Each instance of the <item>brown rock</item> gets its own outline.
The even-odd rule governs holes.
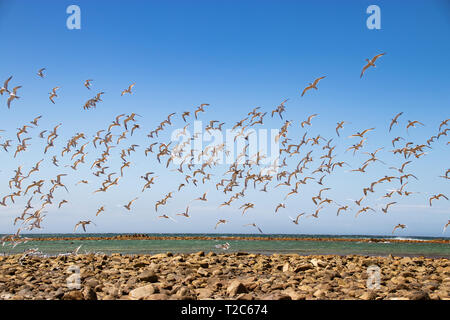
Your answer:
[[[153,285],[149,284],[150,285],[143,286],[135,289],[131,291],[130,292],[129,294],[130,298],[135,299],[143,299],[155,293],[155,288]]]
[[[153,283],[158,281],[158,277],[155,273],[154,271],[150,270],[145,270],[145,271],[141,273],[138,277],[138,278],[140,281]]]
[[[373,291],[367,291],[363,293],[359,298],[359,299],[364,300],[375,300],[377,296],[377,294]]]
[[[254,298],[252,294],[248,293],[241,293],[243,294],[239,294],[236,298],[236,300],[254,300]]]
[[[241,282],[237,280],[235,280],[228,286],[227,291],[228,295],[230,296],[234,296],[237,294],[243,293],[247,293],[248,291],[244,284]]]
[[[414,291],[410,292],[407,294],[407,298],[410,300],[428,300],[430,299],[429,294],[423,291],[419,290],[418,291]]]
[[[83,296],[84,300],[97,300],[97,295],[93,288],[89,286],[86,286],[83,290]]]
[[[297,273],[303,271],[305,271],[313,268],[312,267],[310,264],[300,264],[302,265],[295,266],[293,269],[294,272]]]
[[[84,298],[82,292],[77,290],[72,290],[74,291],[70,291],[66,293],[65,293],[62,299],[65,300],[83,300]]]
[[[145,300],[169,300],[169,296],[167,294],[157,293],[156,294],[152,294],[146,297],[145,296]]]
[[[213,291],[211,289],[207,288],[198,288],[200,289],[195,289],[195,291],[197,294],[197,298],[200,299],[207,299],[212,297],[213,295]]]

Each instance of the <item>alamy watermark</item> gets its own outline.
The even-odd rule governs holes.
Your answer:
[[[67,273],[71,274],[66,278],[66,283],[68,288],[71,289],[79,289],[81,288],[81,284],[80,269],[77,265],[72,265],[67,269]]]
[[[66,25],[69,30],[77,29],[81,29],[81,10],[79,6],[75,5],[71,5],[67,7],[66,12],[66,13],[71,15],[66,19]]]
[[[367,288],[372,290],[376,289],[380,289],[381,275],[381,271],[379,267],[375,265],[370,265],[372,266],[369,266],[366,272],[367,272],[368,276],[366,283]]]
[[[371,5],[367,7],[366,12],[366,13],[371,15],[367,18],[366,23],[367,28],[371,30],[375,29],[377,30],[381,29],[381,10],[379,6],[375,5]]]

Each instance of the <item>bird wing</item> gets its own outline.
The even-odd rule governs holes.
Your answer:
[[[322,77],[315,79],[315,81],[313,83],[314,86],[318,85],[317,84],[320,80],[325,78],[327,76],[322,76]]]
[[[382,54],[379,54],[373,57],[374,58],[370,61],[373,63],[380,57],[386,54],[384,53],[380,53]]]
[[[365,70],[371,65],[367,64],[363,67],[360,77],[361,79],[363,75],[365,71]]]

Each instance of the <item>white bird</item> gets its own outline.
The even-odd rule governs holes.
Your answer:
[[[220,249],[227,250],[230,248],[230,244],[227,242],[224,244],[219,244],[215,245],[215,247]]]
[[[17,90],[23,86],[17,86],[15,87],[14,87],[12,92],[10,92],[10,95],[7,101],[8,110],[9,108],[10,110],[10,105],[13,100],[15,99],[19,99],[21,97],[17,96]]]
[[[13,78],[12,77],[11,75],[4,83],[3,87],[1,88],[0,89],[0,95],[3,95],[4,92],[10,93],[10,91],[8,89],[8,85],[9,81]]]

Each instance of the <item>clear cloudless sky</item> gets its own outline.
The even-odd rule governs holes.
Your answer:
[[[0,55],[0,83],[13,74],[9,87],[22,86],[10,110],[6,106],[6,94],[0,97],[0,142],[13,140],[9,153],[0,150],[0,196],[11,193],[8,182],[20,164],[25,174],[39,159],[45,159],[40,173],[26,181],[54,178],[59,172],[71,174],[63,180],[70,190],[57,189],[53,205],[46,208],[47,213],[39,233],[67,233],[80,220],[93,220],[97,226],[88,226],[89,232],[201,232],[247,233],[256,231],[243,224],[255,222],[267,233],[340,234],[390,234],[395,224],[404,223],[408,229],[398,231],[398,236],[443,236],[442,229],[450,217],[450,201],[442,199],[429,206],[428,199],[431,194],[443,193],[450,197],[449,180],[439,178],[450,166],[449,138],[444,136],[425,150],[427,154],[406,167],[420,179],[410,179],[406,190],[420,192],[407,197],[394,196],[395,204],[386,215],[380,210],[390,199],[380,199],[387,189],[398,188],[399,182],[375,186],[376,193],[369,196],[365,203],[378,210],[355,217],[356,207],[350,200],[362,196],[362,189],[378,178],[396,173],[389,166],[400,166],[405,160],[390,153],[392,138],[400,136],[419,145],[437,133],[440,122],[450,117],[450,2],[445,0],[401,1],[268,1],[264,0],[218,1],[0,1],[0,30],[2,37]],[[308,218],[295,225],[288,219],[303,211],[310,215],[316,208],[310,199],[323,187],[314,182],[299,186],[299,193],[283,201],[290,187],[271,188],[267,194],[249,189],[244,198],[234,202],[232,207],[216,208],[231,196],[215,190],[215,184],[226,170],[225,164],[213,170],[213,181],[196,188],[189,184],[155,212],[154,203],[170,191],[176,190],[183,177],[152,157],[145,157],[142,152],[152,141],[169,142],[171,130],[185,126],[179,115],[184,111],[192,111],[203,102],[211,104],[200,118],[206,123],[213,118],[225,123],[228,130],[256,106],[268,113],[288,97],[285,119],[293,120],[288,136],[297,144],[305,131],[299,124],[310,114],[319,113],[308,132],[309,136],[321,135],[337,144],[337,159],[348,161],[355,169],[369,157],[360,153],[354,156],[344,150],[357,141],[346,137],[365,128],[373,127],[363,151],[367,152],[384,147],[377,155],[387,164],[372,163],[365,174],[350,172],[344,167],[325,180],[324,184],[332,189],[325,195],[341,204],[348,204],[354,209],[336,217],[337,205],[327,205],[317,219]],[[91,194],[103,181],[93,176],[88,168],[101,152],[89,145],[87,163],[75,172],[65,165],[71,164],[70,157],[60,158],[60,151],[69,138],[82,131],[90,139],[99,129],[105,129],[118,114],[132,112],[142,115],[136,118],[141,128],[130,140],[117,147],[109,166],[117,173],[120,167],[119,151],[132,143],[138,144],[137,152],[130,157],[132,164],[118,186],[105,193]],[[0,208],[0,233],[13,233],[19,225],[13,226],[14,217],[20,215],[29,195]],[[14,158],[17,129],[42,114],[39,128],[29,129],[30,149]],[[37,138],[40,131],[50,129],[62,122],[54,148],[43,156],[44,141]],[[73,3],[81,8],[81,30],[68,30],[66,8]],[[368,5],[378,5],[381,10],[381,30],[369,30],[366,25]],[[157,140],[145,136],[172,112],[176,112],[173,125]],[[156,171],[157,183],[142,194],[143,180],[138,177],[148,171]],[[106,92],[95,110],[83,110],[82,105],[100,91]],[[176,216],[177,222],[156,218],[160,213],[174,216],[185,209],[190,204],[191,219]],[[366,60],[382,52],[387,53],[359,79]],[[284,121],[267,114],[263,128],[280,128]],[[316,78],[324,75],[317,89],[300,96],[302,89]],[[392,133],[388,132],[390,119],[399,112],[404,112]],[[48,94],[55,85],[60,87],[55,105],[49,101]],[[426,125],[406,131],[407,120],[418,120]],[[336,121],[347,120],[340,139],[335,133]],[[315,149],[313,169],[320,164],[320,156],[323,152],[321,146]],[[256,204],[242,216],[240,206],[247,201]],[[120,92],[135,81],[132,95],[120,96]],[[137,196],[132,212],[121,207]],[[218,218],[228,219],[229,223],[213,230]],[[200,196],[208,191],[208,202],[190,201]],[[53,166],[50,160],[53,155],[58,155],[60,168]],[[91,91],[83,86],[85,79],[93,79]],[[276,204],[286,202],[286,208],[274,213]],[[96,218],[95,213],[102,204],[107,210]],[[35,72],[44,67],[45,78],[39,78]],[[70,201],[59,210],[57,203],[63,199]],[[81,179],[89,180],[89,185],[74,185]],[[290,170],[298,163],[289,158]],[[38,206],[39,196],[35,195],[33,203]],[[113,134],[121,134],[115,127]]]

